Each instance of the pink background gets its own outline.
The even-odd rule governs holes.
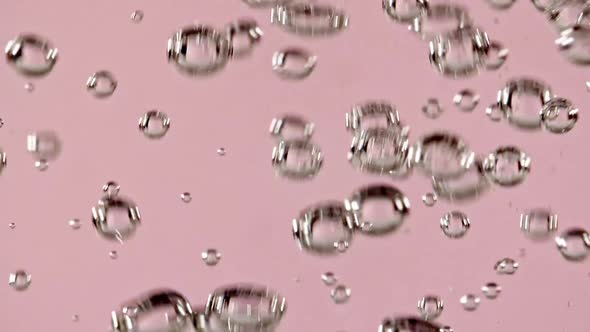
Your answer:
[[[533,207],[549,207],[559,214],[561,231],[572,226],[589,227],[585,197],[588,186],[586,144],[590,137],[585,117],[587,69],[568,64],[554,46],[555,31],[529,1],[520,0],[508,11],[493,11],[484,0],[463,1],[476,22],[511,49],[509,60],[499,72],[484,72],[469,80],[448,80],[436,73],[427,61],[427,45],[385,16],[378,1],[331,0],[350,15],[350,29],[329,39],[311,39],[290,35],[269,23],[269,11],[251,9],[238,0],[199,0],[9,1],[0,1],[0,41],[6,42],[21,32],[34,32],[47,36],[60,50],[58,63],[48,77],[34,81],[35,91],[29,94],[23,87],[27,80],[2,61],[0,65],[1,111],[0,145],[8,154],[8,166],[0,177],[0,220],[0,277],[7,278],[10,272],[23,267],[34,276],[30,289],[17,293],[5,283],[0,288],[0,325],[3,331],[105,331],[111,311],[124,301],[152,288],[171,287],[185,294],[195,306],[204,303],[210,290],[230,282],[254,282],[270,286],[288,297],[288,309],[279,331],[374,331],[385,316],[395,313],[416,313],[416,303],[424,294],[439,294],[446,302],[440,322],[453,326],[456,331],[494,331],[585,332],[590,324],[590,263],[569,263],[561,257],[552,241],[538,244],[527,241],[518,228],[520,212]],[[378,238],[356,236],[347,254],[322,259],[299,251],[291,236],[291,221],[304,207],[322,200],[343,199],[360,186],[391,179],[360,174],[345,160],[351,137],[344,127],[344,115],[353,104],[374,98],[390,100],[398,106],[403,121],[412,128],[412,140],[433,129],[447,129],[460,133],[476,152],[485,153],[502,144],[516,144],[532,156],[532,172],[522,185],[508,189],[496,188],[477,202],[457,207],[471,216],[472,228],[462,240],[446,239],[439,227],[439,218],[454,206],[442,202],[428,209],[419,198],[431,188],[427,178],[419,174],[393,183],[407,194],[413,204],[411,214],[399,232]],[[222,72],[206,79],[182,76],[165,60],[166,39],[178,28],[195,21],[220,26],[245,15],[257,19],[266,35],[250,58],[232,61]],[[566,135],[520,131],[506,124],[489,122],[483,111],[506,80],[524,74],[550,82],[556,94],[570,98],[580,107],[581,119],[574,130]],[[275,178],[270,166],[270,155],[274,142],[267,132],[271,118],[282,113],[300,114],[317,124],[313,140],[325,151],[325,166],[313,181],[297,183]],[[140,206],[143,222],[136,235],[122,246],[99,238],[91,224],[91,208],[101,196],[100,187],[109,179],[121,183],[123,195],[131,197]],[[271,71],[271,54],[284,46],[303,46],[318,56],[318,65],[312,75],[302,82],[282,81]],[[62,154],[45,173],[36,170],[25,146],[27,133],[44,129],[56,130],[64,143]],[[169,114],[172,128],[162,140],[147,140],[137,129],[138,118],[153,107]],[[87,76],[100,69],[111,70],[120,82],[116,93],[106,100],[97,100],[84,90]],[[479,288],[488,281],[497,281],[504,289],[498,300],[483,300],[477,312],[464,312],[458,298],[470,291],[481,295]],[[334,305],[319,276],[331,270],[353,291],[349,303]],[[474,113],[459,112],[451,103],[453,95],[465,86],[476,90],[483,99]],[[506,256],[518,259],[521,267],[514,276],[497,276],[493,270],[494,262]],[[439,98],[446,111],[437,121],[426,118],[419,110],[429,97]],[[206,267],[199,254],[212,246],[224,254],[219,266]],[[128,17],[138,8],[146,14],[141,24],[133,24]],[[66,225],[69,218],[80,218],[84,225],[76,232]],[[192,192],[193,202],[185,205],[178,196],[185,191]],[[227,149],[225,158],[215,154],[219,146]],[[109,250],[119,251],[118,260],[109,259]],[[526,257],[519,257],[520,248],[526,249]],[[79,322],[71,322],[74,314],[81,316]]]

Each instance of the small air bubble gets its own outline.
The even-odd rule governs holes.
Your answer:
[[[34,84],[29,82],[24,85],[25,90],[28,92],[33,92],[35,88]]]
[[[14,289],[18,291],[22,291],[27,289],[30,285],[32,280],[32,278],[30,274],[23,270],[19,270],[9,275],[9,285]]]
[[[222,257],[221,253],[219,252],[215,249],[207,249],[207,250],[201,253],[201,257],[205,264],[210,266],[214,266],[218,264]]]
[[[72,219],[68,221],[68,225],[73,229],[76,230],[80,228],[81,227],[81,223],[79,219]]]
[[[13,222],[10,222],[12,223],[8,223],[10,224],[8,225],[10,229],[14,229],[16,226],[17,225]]]
[[[337,282],[337,278],[335,274],[332,272],[327,272],[322,274],[321,278],[324,284],[329,286],[333,285]]]
[[[144,16],[144,12],[140,10],[136,10],[131,14],[131,18],[132,22],[137,23],[141,22],[143,20]]]
[[[332,299],[334,303],[339,304],[344,303],[348,301],[351,295],[351,289],[344,285],[338,285],[334,288],[333,288],[330,294]]]
[[[181,196],[181,200],[186,203],[187,203],[191,202],[192,198],[191,194],[189,192],[185,192],[180,195]]]
[[[49,164],[47,160],[40,159],[42,160],[36,160],[34,164],[36,169],[43,172],[44,171],[48,170]]]
[[[118,252],[114,250],[109,252],[109,256],[112,260],[113,258],[113,260],[118,258]]]
[[[217,154],[220,156],[224,156],[226,155],[226,151],[225,148],[222,147],[217,150]]]

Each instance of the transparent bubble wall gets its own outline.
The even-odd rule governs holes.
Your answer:
[[[0,278],[0,324],[5,331],[104,331],[114,327],[120,332],[149,316],[167,330],[203,329],[196,321],[222,320],[215,330],[338,331],[373,331],[405,327],[407,331],[437,331],[445,325],[456,331],[587,331],[590,305],[589,224],[584,198],[590,183],[586,143],[590,138],[584,113],[588,103],[587,9],[577,1],[477,1],[455,0],[451,2],[322,0],[311,5],[281,4],[282,8],[238,0],[117,1],[4,1],[0,7],[0,40],[7,44],[5,60],[0,62],[0,170]],[[436,296],[437,318],[417,318],[429,303],[418,303],[426,296]],[[144,304],[172,305],[164,320]],[[436,117],[423,108],[436,101]]]

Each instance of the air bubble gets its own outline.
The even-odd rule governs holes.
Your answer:
[[[27,92],[33,92],[35,88],[34,84],[29,82],[25,84],[24,87]]]
[[[207,249],[207,250],[201,253],[201,257],[205,264],[209,266],[214,266],[218,264],[221,259],[222,255],[215,249]]]
[[[142,131],[145,136],[151,139],[155,139],[162,138],[166,134],[170,127],[170,120],[168,116],[164,113],[156,110],[150,110],[143,115],[139,120],[139,130]]]
[[[114,260],[115,259],[119,258],[118,257],[118,252],[114,250],[113,250],[109,252],[109,257]]]
[[[460,298],[460,302],[463,306],[463,308],[467,311],[475,311],[478,307],[480,303],[480,298],[472,294],[466,294]]]
[[[144,16],[144,12],[140,10],[135,10],[131,15],[130,17],[133,23],[139,23],[143,20]]]
[[[2,128],[4,124],[4,120],[0,118],[0,128]]]
[[[185,192],[180,195],[182,201],[186,203],[187,203],[191,202],[192,198],[192,197],[191,193],[187,192]]]
[[[113,74],[107,71],[102,70],[95,73],[89,77],[86,84],[87,90],[92,93],[95,97],[100,98],[105,98],[113,94],[118,84]]]
[[[472,90],[468,89],[463,89],[456,94],[453,98],[453,102],[460,110],[467,111],[473,111],[479,103],[480,97],[477,93]]]
[[[431,192],[427,193],[422,196],[422,200],[425,205],[429,207],[431,207],[435,205],[438,199],[438,196],[434,193],[429,193]]]
[[[74,314],[72,317],[72,321],[74,322],[78,322],[79,320],[79,316],[78,314]]]
[[[494,282],[490,282],[483,285],[481,289],[485,296],[489,299],[494,299],[498,297],[502,290],[501,286]]]
[[[30,274],[23,270],[19,270],[15,272],[10,274],[9,279],[9,285],[14,289],[18,291],[22,291],[27,289],[30,285],[31,284],[32,278]]]
[[[590,234],[586,230],[579,228],[571,228],[555,238],[558,249],[563,256],[565,258],[570,261],[581,261],[585,259],[590,252]]]
[[[71,219],[68,221],[68,225],[73,229],[76,230],[80,228],[81,227],[81,223],[79,219]]]
[[[418,301],[418,310],[423,318],[426,320],[432,320],[438,318],[442,313],[444,306],[444,304],[441,298],[435,295],[427,295]]]
[[[492,104],[486,108],[485,112],[489,119],[495,122],[497,122],[501,121],[504,115],[501,106],[497,104]]]
[[[518,262],[511,258],[504,258],[500,260],[494,265],[494,270],[498,273],[496,274],[510,275],[514,274],[517,270],[519,266]]]
[[[453,211],[444,215],[441,219],[440,224],[444,234],[449,238],[457,239],[458,238],[462,238],[466,234],[470,227],[470,221],[466,214],[462,212],[458,211]]]
[[[36,169],[40,171],[45,171],[48,169],[49,165],[48,161],[43,159],[39,160],[36,160],[34,164]]]
[[[444,110],[443,109],[440,105],[437,99],[433,98],[429,98],[424,106],[422,106],[422,111],[426,117],[433,119],[437,118],[442,114]]]
[[[344,285],[337,285],[336,287],[332,289],[330,294],[332,299],[334,303],[339,304],[344,303],[348,301],[351,295],[351,289]]]
[[[520,223],[520,227],[526,236],[534,240],[539,240],[548,239],[551,234],[557,231],[558,225],[558,216],[550,211],[549,209],[537,208],[521,214]]]
[[[117,196],[120,190],[120,186],[117,182],[113,181],[110,181],[103,185],[102,190],[108,198],[113,198]]]
[[[334,243],[334,246],[337,251],[341,253],[345,252],[349,247],[349,242],[344,240],[342,240]]]
[[[323,273],[321,277],[322,280],[325,285],[330,286],[334,285],[337,281],[337,279],[336,275],[332,272],[325,272],[327,273]]]
[[[14,222],[10,222],[12,223],[8,223],[10,224],[8,225],[10,229],[15,229],[16,225]]]
[[[225,148],[221,147],[217,150],[217,154],[220,156],[224,156],[226,155],[226,151]]]

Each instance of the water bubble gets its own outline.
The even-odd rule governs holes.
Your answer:
[[[30,274],[23,270],[19,270],[9,275],[9,285],[14,289],[18,291],[22,291],[27,289],[30,286],[32,279]]]
[[[472,90],[468,89],[463,89],[456,94],[453,98],[453,102],[460,110],[467,111],[473,111],[479,103],[480,97],[477,93]]]
[[[71,219],[68,221],[68,225],[73,229],[76,230],[80,228],[81,227],[81,223],[79,219]]]
[[[345,240],[341,240],[334,243],[334,247],[335,247],[337,251],[342,253],[346,251],[349,247],[349,242]]]
[[[519,266],[518,262],[511,258],[504,258],[500,260],[494,265],[494,270],[499,274],[509,275],[514,274],[517,270]]]
[[[570,261],[581,261],[585,259],[590,252],[590,234],[586,230],[579,228],[571,228],[555,238],[556,243],[559,250],[563,257]]]
[[[34,164],[36,169],[40,171],[45,171],[48,169],[49,165],[48,161],[43,159],[39,160],[36,160]]]
[[[144,12],[140,10],[135,10],[131,15],[130,17],[132,21],[132,22],[137,23],[141,22],[143,20],[144,16]]]
[[[481,289],[485,296],[489,299],[494,299],[498,297],[502,290],[501,286],[494,282],[489,282],[484,285]]]
[[[30,34],[22,34],[11,40],[7,43],[5,51],[7,62],[19,72],[27,76],[42,76],[48,74],[54,66],[57,60],[58,54],[57,48],[54,48],[50,41],[41,36]]]
[[[155,139],[162,138],[166,134],[170,127],[170,120],[168,116],[164,113],[156,110],[150,110],[143,115],[139,120],[139,130],[142,131],[145,136],[151,139]]]
[[[489,43],[488,50],[484,59],[484,65],[487,70],[496,70],[502,67],[502,66],[506,61],[509,55],[509,49],[503,46],[500,42],[496,41],[490,41]]]
[[[31,153],[34,159],[38,161],[49,161],[54,160],[58,157],[61,152],[62,148],[62,143],[60,139],[56,133],[48,130],[44,130],[29,134],[27,137],[27,151]]]
[[[11,222],[10,224],[9,222],[9,227],[10,229],[14,229],[16,226],[17,225],[13,222]]]
[[[443,109],[440,105],[437,99],[433,98],[428,98],[427,101],[426,105],[422,106],[422,111],[426,117],[433,119],[437,118],[442,114],[444,110]]]
[[[72,321],[77,322],[79,321],[79,316],[78,314],[74,314],[72,317]]]
[[[480,303],[480,298],[472,294],[466,294],[460,298],[460,302],[463,306],[463,308],[467,311],[473,311],[477,309]]]
[[[101,70],[91,75],[88,79],[86,84],[87,90],[91,92],[95,97],[100,98],[105,98],[113,94],[116,89],[118,83],[113,74],[105,70]]]
[[[117,259],[118,257],[118,252],[114,250],[113,250],[109,252],[109,257],[112,259]]]
[[[348,301],[351,295],[351,289],[344,285],[340,284],[341,285],[338,285],[332,289],[330,294],[332,299],[334,303],[339,304],[344,303]]]
[[[495,122],[501,121],[501,118],[502,120],[504,114],[503,113],[501,106],[497,104],[492,104],[486,108],[485,112],[489,119]]]
[[[333,285],[337,282],[337,278],[335,274],[332,272],[326,272],[322,274],[321,278],[324,284],[329,286]]]
[[[422,198],[423,203],[427,206],[430,207],[435,205],[438,199],[438,196],[434,193],[433,193],[430,192],[423,195]]]
[[[2,128],[4,124],[4,120],[0,118],[0,128]]]
[[[225,156],[226,152],[225,148],[221,147],[217,150],[217,154],[220,156]]]
[[[513,146],[503,146],[498,148],[493,152],[489,154],[483,162],[483,166],[487,177],[491,179],[495,183],[501,186],[514,186],[521,183],[527,176],[531,168],[531,158],[517,147]]]
[[[192,198],[192,196],[189,192],[185,192],[180,195],[182,201],[186,203],[187,203],[191,202]]]
[[[558,227],[558,219],[557,215],[552,213],[549,209],[537,208],[521,214],[520,223],[520,227],[526,236],[534,240],[539,240],[548,239],[551,233],[556,232]]]
[[[221,259],[222,255],[215,249],[207,249],[207,250],[201,253],[201,257],[203,261],[204,261],[206,265],[213,266],[217,265]]]
[[[33,83],[27,82],[29,83],[25,83],[24,87],[27,92],[33,92],[35,87]]]
[[[418,301],[418,310],[423,318],[426,320],[432,320],[438,318],[442,313],[444,306],[444,304],[441,298],[435,295],[427,295]]]
[[[113,198],[117,196],[120,190],[120,186],[117,182],[113,181],[110,181],[103,185],[102,190],[108,198]]]
[[[541,112],[542,119],[545,129],[553,133],[560,134],[565,133],[573,129],[578,120],[578,110],[571,101],[563,98],[556,97],[553,98],[543,105]]]
[[[443,326],[445,327],[441,327],[439,330],[439,332],[453,332],[455,331],[451,328],[453,327],[447,326]]]
[[[447,237],[456,239],[465,236],[470,227],[470,221],[468,217],[463,212],[457,211],[451,211],[443,216],[440,222],[441,228],[443,232]]]

